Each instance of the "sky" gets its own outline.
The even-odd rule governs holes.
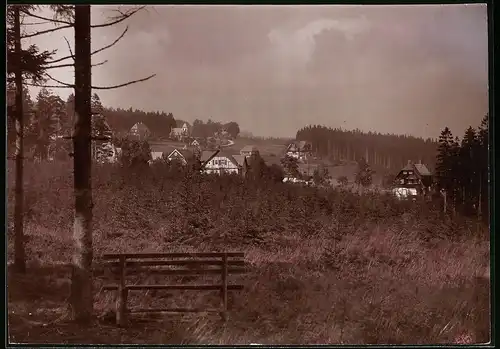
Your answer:
[[[307,5],[188,6],[170,5],[150,6],[117,26],[92,29],[92,48],[97,49],[114,41],[128,25],[128,32],[117,45],[93,57],[93,64],[107,59],[106,64],[93,68],[93,86],[114,85],[156,74],[151,80],[118,89],[97,91],[105,106],[172,112],[174,117],[192,122],[196,118],[238,122],[241,129],[259,136],[294,137],[297,130],[309,124],[385,133],[406,134],[435,139],[446,125],[459,137],[469,125],[476,127],[488,109],[488,45],[486,4],[469,5],[423,5],[371,6]],[[42,49],[57,49],[56,58],[70,53],[65,38],[73,45],[73,31],[61,30],[24,40],[22,45],[35,44]],[[105,23],[118,6],[92,6],[92,24]],[[75,77],[72,69],[62,68],[49,72],[57,79],[71,83]],[[64,99],[72,92],[69,88],[56,90]],[[44,9],[40,14],[51,16],[50,12]],[[37,89],[33,88],[31,94],[36,95]]]

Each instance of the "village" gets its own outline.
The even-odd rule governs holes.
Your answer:
[[[311,143],[306,141],[290,141],[275,153],[262,153],[256,145],[246,145],[240,148],[224,129],[214,133],[213,137],[192,137],[190,124],[184,122],[181,127],[172,128],[169,139],[161,141],[155,140],[150,140],[151,154],[150,164],[160,161],[175,162],[182,166],[186,166],[193,161],[198,163],[200,172],[204,174],[231,174],[245,177],[256,157],[263,159],[268,166],[279,167],[283,172],[282,182],[310,186],[324,186],[333,187],[342,186],[347,187],[349,183],[354,185],[357,168],[357,164],[332,165],[329,161],[320,158],[313,152]],[[432,173],[424,163],[410,161],[398,172],[389,185],[382,186],[378,184],[370,187],[378,190],[392,193],[398,198],[403,199],[408,198],[415,199],[419,196],[429,198],[433,185]],[[127,136],[131,139],[142,141],[148,141],[151,137],[151,131],[144,123],[139,122],[132,126]],[[121,152],[121,147],[112,146],[112,154],[108,159],[109,163],[116,162]],[[295,171],[285,164],[292,162],[291,168],[296,167]]]

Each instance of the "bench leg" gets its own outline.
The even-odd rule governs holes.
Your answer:
[[[116,303],[116,324],[121,327],[122,327],[126,326],[127,320],[127,304],[128,292],[127,288],[123,288],[118,290],[118,295]]]

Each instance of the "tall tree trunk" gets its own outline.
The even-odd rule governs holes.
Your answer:
[[[74,246],[72,282],[71,287],[71,298],[74,319],[79,322],[85,324],[90,322],[93,314],[92,269],[93,252],[92,247],[92,204],[91,181],[91,35],[90,22],[91,18],[90,5],[75,6],[75,18],[74,22],[75,38],[75,118],[76,118],[73,143],[74,147],[74,181],[75,211],[73,233]]]
[[[477,205],[477,215],[478,219],[481,219],[482,215],[482,175],[482,171],[480,171],[479,176],[479,181],[478,185],[479,185]]]
[[[14,270],[21,273],[26,273],[26,268],[24,238],[23,216],[24,204],[23,175],[23,157],[24,153],[23,144],[24,131],[23,108],[23,86],[21,64],[22,62],[21,53],[20,13],[18,5],[14,5],[14,26],[16,67],[15,76],[15,82],[16,92],[15,97],[16,119],[15,125],[16,127],[16,142],[15,157],[16,171],[15,194],[14,226],[15,238],[15,243]]]

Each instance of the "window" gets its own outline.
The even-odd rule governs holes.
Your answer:
[[[408,174],[408,171],[403,171],[403,174],[406,175]]]

